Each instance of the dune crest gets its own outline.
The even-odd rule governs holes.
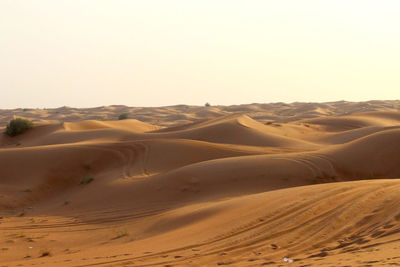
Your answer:
[[[100,121],[90,120],[78,122],[64,122],[63,126],[65,130],[76,131],[94,130],[97,129],[111,128],[122,129],[137,132],[144,132],[153,131],[158,129],[161,127],[156,126],[136,120],[132,119],[124,119],[126,120],[112,121]]]

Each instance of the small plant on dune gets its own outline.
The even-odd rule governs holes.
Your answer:
[[[123,113],[119,115],[118,120],[123,120],[128,119],[129,114],[127,113]]]
[[[80,182],[80,184],[83,184],[84,185],[89,183],[93,181],[94,179],[95,178],[91,175],[86,175],[88,176],[83,177]]]
[[[27,235],[23,232],[21,232],[17,234],[16,237],[19,238],[25,238],[26,236]]]
[[[91,169],[91,164],[90,163],[86,163],[83,165],[84,169],[89,170]]]
[[[130,234],[126,231],[128,230],[120,230],[116,232],[116,236],[112,239],[118,239],[129,235]]]
[[[206,102],[208,103],[205,103],[205,107],[210,107],[211,106],[210,103]]]
[[[6,129],[6,133],[10,136],[15,136],[21,134],[27,130],[32,128],[33,127],[33,123],[30,121],[26,119],[20,118],[14,118],[16,119],[12,119],[7,125]]]
[[[22,217],[25,216],[25,211],[23,211],[19,213],[18,216],[18,217]]]
[[[51,252],[47,249],[42,249],[40,253],[40,257],[44,257],[52,255],[51,254]]]

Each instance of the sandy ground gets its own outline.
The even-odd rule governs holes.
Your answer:
[[[33,119],[35,127],[20,136],[12,137],[0,134],[0,266],[304,266],[400,266],[400,179],[400,136],[400,101],[340,102],[328,103],[283,103],[201,107],[183,105],[168,107],[142,108],[115,106],[84,109],[69,108],[0,110],[0,132],[13,115]],[[128,120],[117,120],[121,113],[128,113]]]

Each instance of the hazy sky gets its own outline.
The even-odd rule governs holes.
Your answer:
[[[180,1],[166,0],[155,1],[151,0],[130,1],[118,0],[65,0],[0,0],[0,108],[31,107],[57,107],[61,106],[86,107],[116,104],[135,106],[153,106],[183,104],[235,104],[259,102],[330,101],[341,100],[358,101],[376,99],[400,99],[400,1],[334,0],[330,1],[284,0],[263,1],[249,0],[238,1],[230,0],[184,0]]]

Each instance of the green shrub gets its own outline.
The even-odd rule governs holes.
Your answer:
[[[129,235],[130,234],[126,231],[128,230],[119,230],[118,232],[117,230],[115,237],[111,239],[118,239]]]
[[[83,165],[84,169],[89,170],[91,169],[91,164],[90,163],[86,163]]]
[[[127,119],[129,114],[127,113],[123,113],[119,115],[118,120],[122,120]]]
[[[46,249],[42,249],[40,252],[40,257],[46,257],[51,255],[51,254],[50,250]]]
[[[7,125],[6,129],[6,133],[10,136],[15,136],[21,134],[27,130],[33,127],[33,123],[30,121],[26,119],[20,118],[14,118],[16,119],[12,119]]]
[[[205,103],[205,107],[210,107],[211,106],[210,103],[206,102],[208,103]]]
[[[80,184],[83,184],[84,185],[89,183],[93,181],[94,179],[94,177],[90,175],[86,175],[88,176],[83,177],[80,182]]]

